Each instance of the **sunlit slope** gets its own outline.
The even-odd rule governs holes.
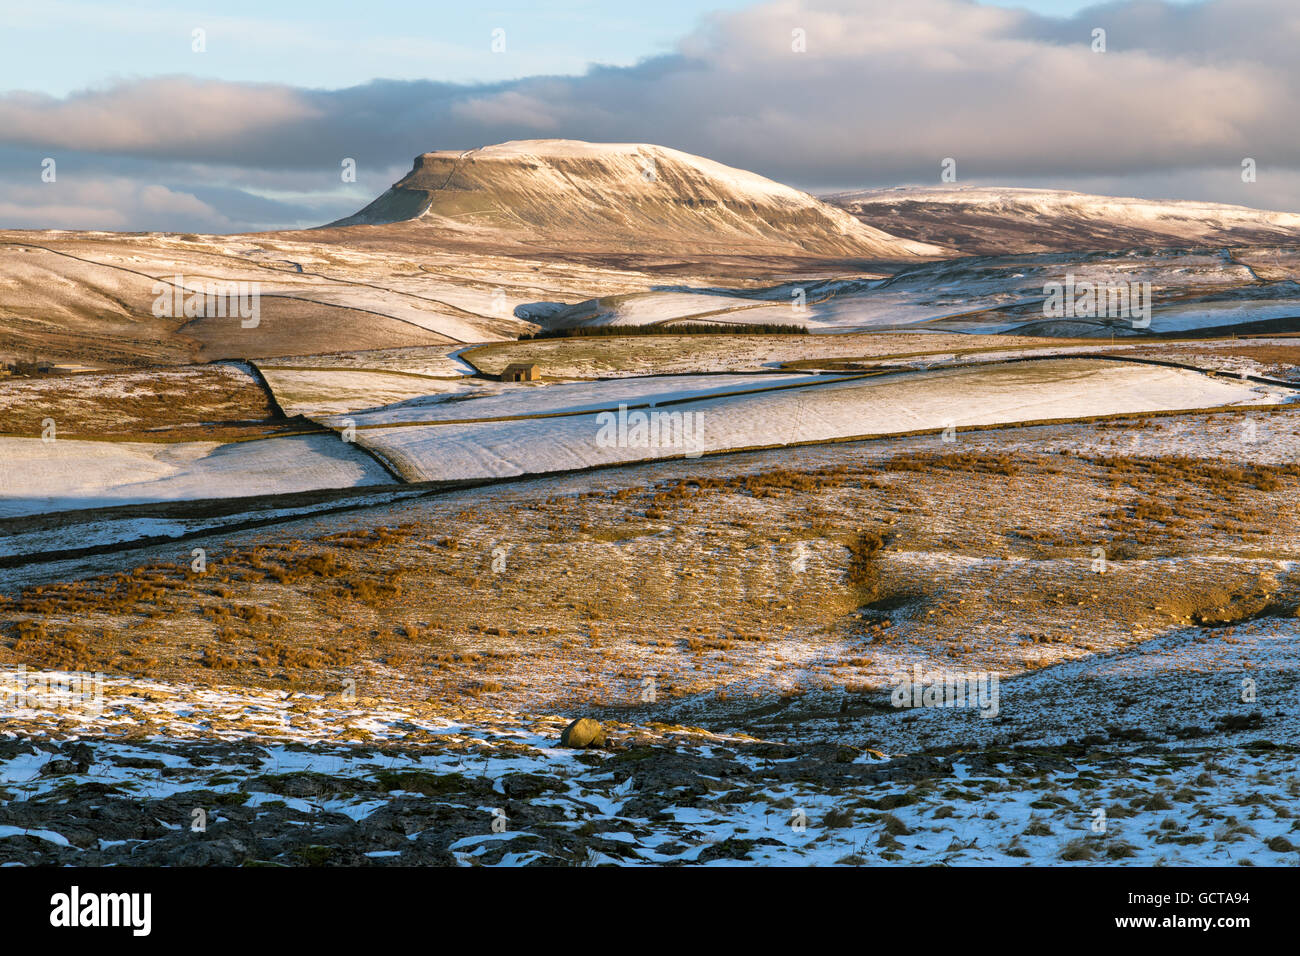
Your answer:
[[[657,390],[658,378],[551,386],[539,391],[525,387],[512,393],[538,401],[516,404],[531,413],[521,417],[497,417],[502,399],[473,399],[430,407],[415,402],[359,417],[355,440],[378,455],[409,481],[501,477],[777,445],[832,441],[857,437],[1142,412],[1281,402],[1291,398],[1289,390],[1206,376],[1195,371],[1118,362],[1059,359],[908,374],[823,380],[818,384],[779,383],[765,390],[747,381],[743,392],[719,393],[675,401]],[[601,392],[607,399],[604,412],[595,412]],[[568,389],[576,392],[574,404],[565,399]]]
[[[529,140],[464,151],[440,151],[421,154],[409,174],[360,212],[331,226],[390,224],[411,221],[444,229],[510,236],[529,242],[577,243],[579,247],[691,248],[749,254],[803,254],[900,258],[942,254],[934,245],[897,239],[807,194],[751,173],[672,149],[646,144],[597,144],[563,140]]]

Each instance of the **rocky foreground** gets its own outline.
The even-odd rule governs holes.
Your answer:
[[[1269,721],[1259,715],[1178,739],[1155,738],[1131,728],[1062,743],[937,748],[899,755],[828,741],[792,744],[665,724],[566,727],[561,717],[508,716],[481,711],[435,714],[362,700],[192,691],[142,682],[111,682],[97,717],[66,716],[55,724],[33,714],[13,713],[0,744],[0,863],[7,865],[325,865],[864,864],[1168,863],[1294,865],[1300,862],[1300,824],[1292,814],[1300,793],[1300,746],[1267,740]]]

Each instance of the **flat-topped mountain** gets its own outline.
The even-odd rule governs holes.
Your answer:
[[[842,257],[901,258],[944,254],[944,250],[927,243],[899,239],[803,192],[754,174],[669,148],[642,144],[597,144],[567,140],[527,140],[463,151],[436,151],[418,156],[410,173],[358,213],[329,225],[344,226],[413,223],[474,238],[585,248]]]
[[[1187,247],[1192,246],[1291,243],[1300,242],[1300,215],[1216,203],[1099,196],[1067,191],[1012,187],[939,186],[935,187],[904,187],[839,193],[821,197],[877,228],[908,239],[948,246],[966,254],[989,255],[1045,252]]]

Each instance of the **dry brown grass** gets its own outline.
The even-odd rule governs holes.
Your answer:
[[[5,436],[40,437],[45,419],[54,420],[58,437],[71,439],[161,441],[234,440],[306,427],[308,423],[291,424],[277,414],[266,393],[254,377],[239,367],[217,365],[118,373],[65,375],[48,378],[0,381],[0,412]]]
[[[1148,566],[1147,559],[1198,554],[1207,545],[1286,550],[1300,537],[1300,520],[1291,515],[1297,479],[1290,470],[1174,459],[1101,458],[966,452],[901,456],[869,466],[773,470],[747,475],[698,473],[686,480],[565,495],[488,497],[471,510],[461,498],[407,510],[408,520],[372,528],[367,521],[320,536],[215,550],[202,576],[181,562],[156,562],[116,574],[33,587],[0,600],[0,659],[123,673],[337,692],[344,678],[450,701],[465,696],[520,707],[584,702],[636,707],[641,682],[653,675],[661,699],[724,688],[734,698],[755,692],[741,678],[780,688],[869,685],[885,654],[908,651],[1007,671],[1042,666],[1044,656],[1119,645],[1170,626],[1223,625],[1290,606],[1249,567]],[[1120,564],[1101,576],[1088,572],[1094,546]],[[795,546],[807,548],[807,571],[790,571]],[[492,547],[508,544],[506,567],[493,570]],[[1257,535],[1252,516],[1273,516]]]
[[[1190,539],[1229,536],[1260,536],[1269,534],[1270,494],[1297,487],[1300,465],[1241,464],[1180,457],[1162,458],[1142,458],[1121,456],[1091,456],[1087,460],[1102,469],[1121,504],[1104,515],[1109,531],[1140,544],[1152,544],[1163,538]]]

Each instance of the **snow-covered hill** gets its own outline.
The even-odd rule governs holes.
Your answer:
[[[391,224],[410,221],[454,231],[515,238],[529,242],[563,243],[564,248],[604,247],[674,251],[687,249],[734,254],[787,254],[895,258],[944,254],[931,244],[898,239],[810,195],[751,173],[672,149],[646,144],[597,144],[566,140],[527,140],[462,151],[436,151],[418,156],[411,172],[363,210],[331,226]]]
[[[823,199],[894,235],[949,246],[965,254],[991,255],[1059,251],[1106,250],[1295,242],[1300,241],[1300,215],[1216,203],[1112,197],[1054,190],[1002,187],[951,186],[947,187],[909,187],[836,193]]]

